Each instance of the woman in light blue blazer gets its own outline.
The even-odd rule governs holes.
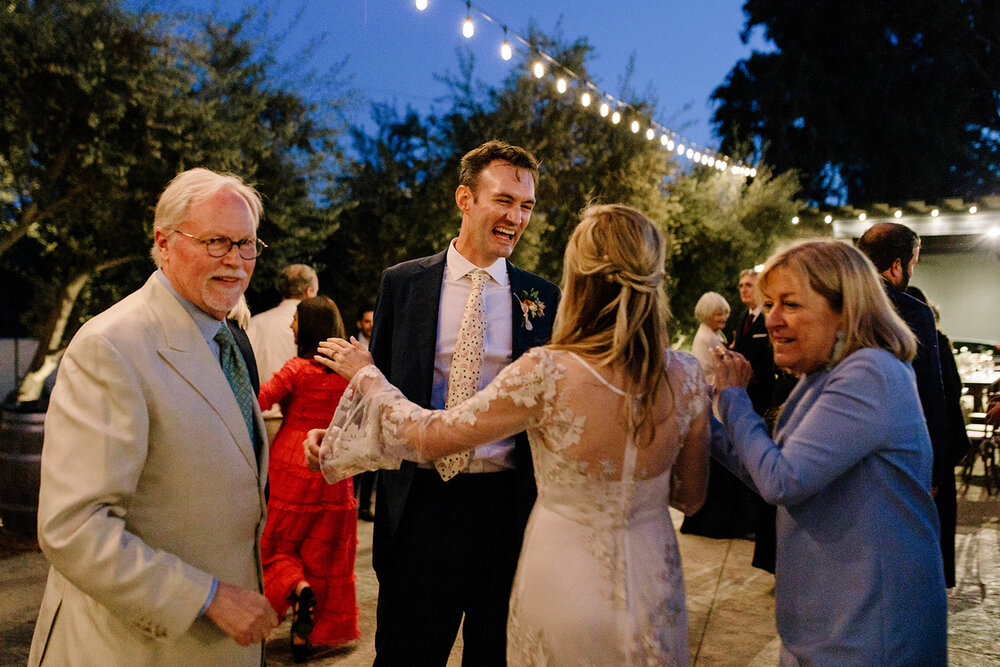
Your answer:
[[[780,414],[773,441],[744,389],[751,375],[749,363],[734,351],[720,350],[716,371],[717,409],[724,426],[713,437],[713,455],[755,488],[767,502],[777,505],[776,622],[782,642],[781,665],[946,665],[946,597],[938,535],[938,520],[931,494],[932,450],[910,364],[916,350],[915,338],[891,306],[869,261],[851,245],[827,239],[801,242],[776,252],[767,262],[757,282],[777,365],[801,376]]]

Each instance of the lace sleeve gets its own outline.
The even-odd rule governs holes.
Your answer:
[[[320,451],[321,467],[328,481],[341,479],[365,470],[398,468],[403,459],[421,462],[473,448],[478,445],[496,441],[542,423],[551,414],[555,401],[557,380],[563,376],[564,368],[553,362],[550,355],[540,350],[532,350],[507,367],[485,388],[459,405],[447,410],[426,410],[409,401],[373,366],[366,367],[355,376],[341,400]]]
[[[322,442],[320,450],[320,468],[327,482],[333,483],[366,471],[382,469],[398,469],[403,459],[421,462],[425,460],[414,450],[384,432],[382,415],[386,408],[396,405],[395,411],[405,411],[407,405],[414,411],[420,411],[419,407],[407,400],[398,389],[389,383],[376,366],[370,364],[357,373],[344,392]]]

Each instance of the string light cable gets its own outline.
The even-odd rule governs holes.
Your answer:
[[[570,81],[575,82],[575,88],[582,91],[579,96],[579,103],[587,109],[599,99],[601,103],[595,107],[601,117],[608,118],[615,125],[619,125],[626,115],[633,119],[624,125],[634,134],[638,135],[645,126],[644,138],[653,142],[659,135],[659,142],[664,149],[691,162],[743,177],[756,177],[757,168],[686,139],[675,131],[652,119],[632,105],[602,90],[592,82],[578,75],[520,35],[508,30],[508,25],[488,14],[469,0],[461,0],[466,7],[466,17],[462,25],[462,35],[470,40],[475,33],[472,17],[474,12],[485,21],[503,30],[503,41],[500,48],[501,58],[506,61],[513,57],[512,39],[528,53],[537,57],[530,64],[531,73],[539,80],[548,74],[555,80],[556,90],[561,96],[570,91]],[[423,11],[427,8],[428,0],[414,0],[417,10]]]

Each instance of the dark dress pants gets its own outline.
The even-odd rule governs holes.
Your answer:
[[[396,534],[387,549],[377,555],[379,588],[375,665],[445,665],[461,624],[464,644],[463,665],[505,665],[506,623],[509,599],[522,537],[515,509],[515,472],[463,473],[445,483],[433,469],[417,469]],[[376,522],[385,514],[377,511]]]

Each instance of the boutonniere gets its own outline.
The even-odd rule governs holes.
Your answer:
[[[530,320],[544,316],[545,305],[541,300],[536,289],[530,290],[522,290],[520,294],[519,299],[524,318],[523,327],[530,332],[533,328]]]

